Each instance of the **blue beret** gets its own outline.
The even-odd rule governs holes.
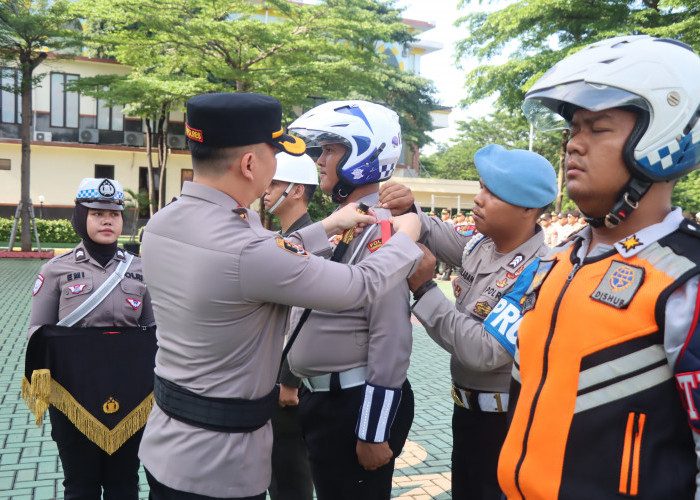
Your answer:
[[[483,183],[491,192],[504,201],[517,206],[529,208],[538,208],[543,207],[554,201],[558,193],[557,179],[552,164],[541,155],[530,151],[518,149],[508,150],[499,145],[492,144],[477,151],[474,156],[474,163]]]

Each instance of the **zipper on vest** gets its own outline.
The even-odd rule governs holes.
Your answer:
[[[555,328],[557,313],[564,295],[575,275],[581,267],[580,259],[574,265],[567,277],[564,285],[558,297],[553,310],[548,334],[543,357],[543,368],[540,382],[536,392],[530,409],[530,413],[524,435],[523,440],[521,455],[516,466],[515,475],[515,484],[522,498],[526,499],[520,485],[519,476],[527,451],[527,445],[534,418],[535,410],[545,382],[547,378],[549,352]]]
[[[619,493],[630,496],[638,496],[639,474],[641,444],[646,414],[635,412],[630,412],[628,415],[621,463],[619,487]]]

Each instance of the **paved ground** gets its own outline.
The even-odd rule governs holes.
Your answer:
[[[50,436],[50,424],[47,417],[42,428],[37,428],[32,417],[20,397],[20,384],[23,371],[26,331],[30,309],[31,291],[37,271],[43,261],[34,260],[0,259],[0,430],[0,498],[42,500],[62,497],[62,473],[55,445]],[[394,477],[393,498],[407,500],[445,500],[450,498],[451,402],[449,386],[448,356],[429,339],[422,327],[414,323],[414,348],[409,375],[416,397],[416,414],[407,447],[398,461]],[[145,478],[142,473],[142,498],[148,498]],[[440,287],[450,296],[449,282],[439,282]]]

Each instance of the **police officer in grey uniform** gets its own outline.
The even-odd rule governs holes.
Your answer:
[[[240,498],[263,499],[270,480],[270,460],[272,441],[270,418],[279,399],[275,386],[290,305],[338,310],[362,306],[394,287],[411,274],[423,254],[412,241],[419,233],[419,219],[404,216],[394,219],[395,234],[385,246],[357,267],[327,261],[312,254],[329,255],[328,236],[358,224],[373,222],[375,218],[357,213],[353,205],[299,231],[293,242],[263,228],[256,213],[245,207],[261,196],[275,173],[275,152],[279,149],[294,154],[304,154],[304,142],[282,132],[280,101],[260,94],[202,94],[188,101],[186,130],[193,159],[194,181],[184,184],[181,197],[157,213],[148,224],[143,239],[142,255],[158,326],[159,349],[156,358],[154,393],[156,402],[145,429],[139,455],[147,472],[152,498]]]
[[[488,327],[491,311],[503,296],[511,290],[517,278],[529,263],[547,252],[543,231],[535,221],[557,195],[556,175],[550,163],[537,153],[521,150],[508,150],[498,145],[489,145],[476,152],[474,161],[480,176],[481,190],[474,200],[475,206],[472,213],[478,232],[468,236],[435,218],[421,214],[422,230],[420,240],[442,261],[455,266],[460,271],[453,283],[454,305],[440,290],[432,279],[433,268],[425,268],[432,259],[425,259],[409,282],[415,301],[412,310],[433,340],[451,354],[452,395],[454,400],[452,470],[452,496],[456,499],[501,499],[496,474],[498,455],[506,433],[506,412],[508,408],[508,393],[515,340]]]
[[[308,447],[317,498],[321,500],[390,499],[394,460],[401,452],[413,419],[413,393],[407,378],[412,339],[407,283],[401,283],[370,304],[362,307],[347,308],[341,311],[313,310],[290,352],[289,360],[292,371],[302,376],[307,389],[300,398],[300,413],[304,437]],[[314,108],[294,121],[289,128],[323,150],[318,162],[321,173],[321,188],[342,205],[355,201],[374,207],[378,202],[378,181],[390,178],[401,152],[401,134],[397,114],[382,106],[364,101],[333,101]],[[362,262],[390,241],[390,230],[383,231],[380,223],[351,242],[341,262]],[[376,209],[377,217],[386,228],[391,215],[388,210]]]
[[[87,301],[127,258],[127,253],[116,245],[123,226],[122,214],[124,197],[121,185],[115,180],[100,178],[85,178],[78,188],[72,221],[73,227],[82,240],[73,250],[52,259],[42,266],[34,285],[29,331],[29,337],[43,325],[56,325]],[[57,445],[64,473],[65,498],[99,498],[103,492],[105,499],[138,499],[138,447],[142,431],[138,431],[110,456],[81,433],[62,412],[51,406],[49,410],[52,427],[51,435]],[[149,294],[144,281],[140,258],[133,256],[123,279],[104,299],[73,326],[78,327],[111,326],[150,326],[155,323]]]
[[[273,434],[272,465],[272,481],[268,492],[272,500],[313,500],[313,486],[307,450],[302,437],[298,411],[298,392],[302,381],[292,373],[285,358],[280,370],[279,382],[280,386],[279,405],[272,418]],[[266,190],[263,200],[265,208],[268,212],[277,216],[281,226],[280,234],[285,237],[313,222],[307,211],[308,205],[318,185],[318,173],[315,162],[306,154],[297,157],[280,151],[277,155],[277,169],[272,181]],[[291,308],[290,329],[294,328],[304,309]]]

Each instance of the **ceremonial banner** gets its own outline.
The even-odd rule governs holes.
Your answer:
[[[27,346],[21,394],[40,427],[47,407],[52,405],[67,416],[74,425],[89,439],[109,454],[114,453],[123,443],[144,426],[153,405],[153,386],[156,345],[155,327],[101,327],[81,328],[46,325],[32,335]]]

